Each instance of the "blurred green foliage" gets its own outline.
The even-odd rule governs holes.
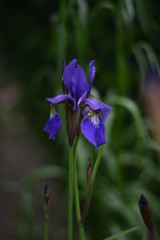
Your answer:
[[[103,159],[97,177],[90,209],[85,224],[87,239],[96,240],[137,225],[140,230],[120,239],[146,239],[146,229],[142,222],[138,208],[138,201],[141,193],[146,194],[154,213],[157,229],[159,229],[160,223],[159,213],[160,195],[159,185],[160,181],[160,176],[159,172],[160,162],[159,150],[156,143],[151,137],[145,120],[146,116],[144,109],[142,94],[144,75],[148,64],[159,66],[160,50],[159,40],[160,34],[160,2],[156,0],[121,0],[117,1],[73,0],[49,1],[40,0],[20,1],[1,1],[0,56],[1,70],[21,86],[23,91],[22,97],[17,107],[26,115],[30,124],[30,129],[37,137],[37,141],[41,141],[50,153],[50,157],[45,160],[46,165],[39,169],[35,169],[17,183],[21,191],[21,202],[20,206],[22,210],[21,223],[18,232],[19,239],[43,239],[43,231],[34,225],[35,214],[39,215],[34,207],[37,201],[34,188],[37,181],[55,180],[63,193],[61,195],[64,206],[55,213],[66,216],[65,200],[67,196],[67,141],[65,123],[55,142],[48,140],[48,136],[42,130],[49,115],[49,105],[45,101],[45,97],[51,97],[61,92],[61,69],[62,57],[68,62],[74,58],[78,58],[78,63],[83,66],[87,75],[89,75],[88,64],[91,59],[96,59],[96,75],[94,83],[95,93],[100,95],[102,100],[112,107],[112,114],[109,119],[106,128],[107,143],[105,147]],[[92,163],[96,158],[97,151],[82,138],[78,151],[78,168],[81,202],[82,206],[87,189],[86,182],[86,172],[88,156],[92,155]],[[59,227],[52,228],[52,222],[56,221],[56,216],[52,216],[50,227],[50,239],[65,239],[66,221]],[[65,120],[65,110],[61,106],[57,109],[61,112],[64,124]],[[1,82],[0,87],[8,83]],[[43,218],[41,214],[41,223],[43,227]]]

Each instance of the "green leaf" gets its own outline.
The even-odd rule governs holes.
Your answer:
[[[134,227],[129,229],[128,229],[120,232],[109,237],[102,239],[105,240],[112,240],[117,239],[126,235],[133,232],[138,230],[140,228],[138,227]]]
[[[144,125],[140,111],[136,103],[130,99],[125,97],[117,96],[113,96],[109,99],[109,103],[113,105],[118,105],[123,107],[127,109],[131,114],[134,120],[137,130],[138,135],[143,139],[146,139],[147,136],[147,132],[144,126]]]

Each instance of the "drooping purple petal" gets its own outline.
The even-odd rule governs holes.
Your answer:
[[[93,111],[97,111],[103,109],[105,104],[95,99],[91,98],[87,98],[86,97],[85,102]]]
[[[88,88],[88,84],[86,76],[83,69],[80,65],[77,65],[77,68],[76,65],[77,61],[78,60],[74,59],[66,66],[63,73],[63,77],[64,83],[69,92],[70,92],[71,96],[77,100],[81,97],[81,96]]]
[[[106,143],[105,134],[105,127],[103,123],[97,118],[93,119],[92,117],[86,117],[82,120],[81,125],[81,131],[84,137],[91,143],[95,146],[98,147],[101,145]]]
[[[59,114],[55,112],[50,118],[47,122],[44,128],[44,132],[45,131],[49,133],[49,137],[51,140],[51,138],[55,140],[56,139],[56,135],[59,131],[62,125],[62,121],[60,116]]]
[[[102,117],[102,120],[104,123],[110,113],[111,111],[111,107],[110,107],[102,102],[96,99],[91,98],[87,98],[86,97],[85,102],[90,108],[91,109],[94,111],[101,111],[102,115],[101,113]]]
[[[109,105],[104,104],[105,106],[104,107],[101,111],[101,120],[104,124],[107,119],[112,109],[110,108],[112,107],[107,106]]]
[[[89,67],[90,77],[90,81],[87,91],[87,96],[89,96],[93,82],[95,75],[96,69],[94,65],[95,61],[96,60],[92,60],[91,62],[90,60]]]
[[[68,101],[73,105],[74,105],[74,101],[72,97],[66,94],[60,94],[58,95],[53,98],[46,98],[46,100],[54,105],[56,105],[63,102]]]

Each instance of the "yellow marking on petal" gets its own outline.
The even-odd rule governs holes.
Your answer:
[[[55,113],[55,105],[51,104],[50,117],[50,119],[54,117]]]
[[[99,117],[101,113],[100,111],[94,112],[94,111],[90,109],[87,115],[88,115],[88,118],[89,116],[94,125],[98,126],[99,124],[99,120],[100,122]]]
[[[96,99],[91,93],[89,96],[90,99]]]

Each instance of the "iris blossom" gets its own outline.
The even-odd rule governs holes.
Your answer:
[[[77,59],[73,59],[68,65],[64,67],[62,77],[65,89],[65,93],[57,95],[53,98],[46,98],[47,101],[51,103],[51,110],[50,117],[45,126],[44,131],[49,132],[49,138],[55,139],[56,135],[59,131],[62,125],[62,121],[60,115],[55,111],[55,106],[60,103],[65,103],[67,111],[66,110],[67,117],[69,136],[69,142],[72,146],[75,137],[78,133],[80,128],[83,135],[88,141],[97,147],[101,145],[106,143],[105,134],[105,122],[110,114],[111,108],[102,102],[96,99],[92,96],[90,94],[91,89],[95,75],[94,59],[89,64],[90,81],[88,84],[86,76],[83,69],[80,65],[77,65]]]

